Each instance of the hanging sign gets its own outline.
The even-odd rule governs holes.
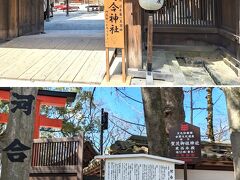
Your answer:
[[[189,164],[194,164],[200,161],[201,159],[201,147],[200,132],[200,128],[185,122],[178,125],[177,128],[171,128],[169,132],[170,144],[170,157],[176,159],[178,159],[184,161]]]
[[[124,48],[124,7],[123,0],[104,0],[105,16],[105,44],[106,48]]]

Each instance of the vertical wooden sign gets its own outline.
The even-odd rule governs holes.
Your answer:
[[[111,80],[110,79],[110,75],[109,54],[109,48],[121,48],[122,50],[122,78],[124,83],[126,80],[125,56],[125,41],[124,12],[124,0],[106,0],[104,1],[105,13],[105,37],[106,57],[106,73],[107,81]]]

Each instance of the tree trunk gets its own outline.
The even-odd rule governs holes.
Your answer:
[[[149,153],[155,155],[164,156],[168,156],[168,143],[167,136],[169,129],[175,127],[179,123],[184,122],[185,116],[183,105],[183,101],[184,97],[182,88],[142,88],[142,95],[144,107],[145,120],[147,132],[148,139]]]
[[[184,98],[184,94],[182,88],[178,88],[177,87],[173,88],[160,88],[161,93],[162,105],[163,110],[164,114],[164,118],[167,134],[169,131],[169,129],[174,127],[179,123],[181,123],[185,121],[185,114],[183,105],[185,104],[183,102]]]
[[[213,127],[213,106],[212,93],[213,89],[212,87],[208,87],[207,90],[207,110],[208,114],[207,119],[207,130],[206,134],[208,137],[208,138],[211,142],[215,142]]]
[[[240,136],[240,88],[232,88],[228,87],[230,88],[224,88],[225,96],[226,94],[227,106],[228,114],[229,124],[231,136],[231,141],[233,154],[234,174],[236,180],[240,180],[240,140],[239,142]]]
[[[142,96],[144,107],[145,125],[146,123],[147,134],[148,144],[149,154],[161,156],[165,156],[165,158],[168,154],[167,137],[164,118],[164,114],[162,105],[162,101],[160,88],[142,88]]]
[[[9,120],[7,126],[6,132],[4,135],[5,140],[4,148],[2,154],[2,174],[1,178],[9,180],[24,180],[29,179],[29,173],[31,161],[31,149],[32,145],[33,133],[35,114],[35,107],[37,92],[37,88],[13,88],[11,91],[11,95],[9,109]],[[20,157],[17,161],[15,155],[15,160],[11,159],[9,153],[13,154],[18,152],[18,158],[20,153],[25,156],[21,161]],[[11,145],[18,140],[21,142],[15,144],[15,150]],[[28,95],[23,97],[17,95]],[[29,104],[25,103],[29,101]],[[18,150],[20,146],[21,150]]]

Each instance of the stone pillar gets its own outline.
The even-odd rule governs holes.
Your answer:
[[[2,169],[1,178],[8,180],[26,180],[29,178],[29,174],[31,163],[32,157],[31,159],[32,149],[31,151],[32,146],[34,125],[35,116],[36,108],[35,110],[36,100],[38,89],[36,88],[13,88],[11,91],[11,97],[9,107],[9,119],[6,131],[4,135],[5,137],[5,145],[2,154]]]

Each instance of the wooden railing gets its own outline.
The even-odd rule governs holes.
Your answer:
[[[33,146],[32,149],[32,167],[39,166],[68,166],[72,165],[72,166],[81,164],[82,159],[81,159],[83,151],[83,142],[82,138],[76,137],[72,138],[68,138],[48,139],[38,139],[34,140]]]
[[[210,26],[215,26],[216,22],[216,20],[215,15],[216,17],[215,8],[215,1],[217,0],[165,0],[164,6],[158,11],[154,14],[154,25],[156,26],[169,25],[174,26],[172,25],[181,26],[205,26],[203,27]]]
[[[83,133],[79,133],[81,134],[77,137],[69,138],[62,138],[40,139],[35,139],[33,143],[32,150],[32,166],[30,172],[30,179],[34,179],[34,177],[49,179],[57,177],[61,174],[61,176],[68,177],[68,176],[75,177],[79,180],[83,180],[83,172],[82,174],[83,166]]]

